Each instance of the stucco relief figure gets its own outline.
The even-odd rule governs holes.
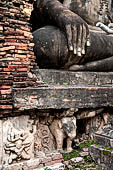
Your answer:
[[[75,139],[76,135],[76,119],[73,115],[73,117],[65,117],[61,119],[54,119],[50,126],[49,127],[51,131],[51,132],[55,138],[56,142],[57,150],[59,151],[63,151],[63,144],[65,137],[67,140],[67,152],[71,152],[72,150],[72,141]]]
[[[103,71],[113,71],[113,36],[106,33],[107,31],[105,32],[100,29],[101,25],[96,23],[100,22],[106,25],[110,24],[113,20],[113,12],[112,10],[113,6],[113,2],[110,0],[58,0],[37,0],[37,8],[34,4],[34,10],[31,16],[31,20],[33,31],[34,40],[35,44],[34,51],[37,57],[37,61],[41,69],[42,68],[55,68],[59,69],[80,70]]]
[[[9,129],[7,135],[7,141],[4,146],[4,149],[7,154],[9,154],[8,162],[6,163],[10,164],[14,161],[13,160],[19,161],[20,160],[29,160],[29,159],[34,157],[34,134],[36,130],[35,127],[25,128],[27,129],[21,130],[23,129],[19,130],[18,130],[13,127],[9,127]]]
[[[41,151],[47,153],[45,152],[49,152],[55,149],[54,145],[55,147],[54,139],[47,125],[40,123],[39,122],[35,136],[35,145],[34,143],[36,155]]]

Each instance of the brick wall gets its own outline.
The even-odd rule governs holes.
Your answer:
[[[33,51],[33,47],[34,45],[32,42],[32,38],[31,28],[29,22],[30,16],[32,9],[33,4],[30,4],[28,0],[13,0],[9,1],[5,0],[1,0],[0,3],[0,113],[5,111],[5,113],[7,109],[7,112],[12,111],[13,106],[12,95],[12,87],[27,87],[31,85],[34,85],[36,80],[30,76],[30,79],[28,75],[28,74],[32,68],[36,68],[37,64],[35,63],[35,59]]]

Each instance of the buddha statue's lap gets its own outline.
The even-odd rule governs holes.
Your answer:
[[[110,0],[106,2],[102,0],[76,0],[71,2],[71,0],[64,0],[63,5],[56,0],[53,1],[49,0],[42,0],[40,4],[39,0],[38,3],[38,8],[44,9],[43,11],[48,15],[51,21],[50,23],[55,23],[55,26],[47,26],[37,30],[33,34],[34,36],[35,46],[34,50],[37,57],[37,60],[41,68],[63,68],[75,70],[81,70],[108,71],[113,71],[113,43],[112,36],[109,36],[105,33],[101,33],[97,31],[89,31],[87,24],[95,26],[97,22],[101,21],[103,23],[107,25],[112,21],[112,5]],[[106,5],[106,10],[105,8]]]

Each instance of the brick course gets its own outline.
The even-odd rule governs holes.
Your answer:
[[[29,21],[33,5],[34,4],[30,4],[28,0],[24,0],[24,1],[21,0],[17,1],[13,0],[10,2],[5,0],[1,0],[3,1],[0,1],[0,113],[6,109],[12,111],[13,106],[12,101],[12,87],[26,87],[32,85],[34,85],[36,80],[28,78],[28,71],[29,73],[31,69],[37,68],[37,64],[35,63],[35,59],[33,51],[33,46],[31,28]]]

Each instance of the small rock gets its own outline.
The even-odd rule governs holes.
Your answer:
[[[84,161],[83,160],[83,158],[81,157],[76,157],[76,163]]]
[[[82,157],[87,156],[90,154],[87,152],[82,152],[78,154]]]
[[[65,161],[64,163],[66,167],[67,166],[69,165],[69,161]]]
[[[83,161],[83,158],[81,157],[75,157],[77,158],[72,158],[70,161],[72,164],[75,163],[73,164],[78,163]]]
[[[74,139],[74,142],[77,144],[79,144],[79,139]]]
[[[88,148],[84,148],[82,149],[84,152],[88,152]]]

